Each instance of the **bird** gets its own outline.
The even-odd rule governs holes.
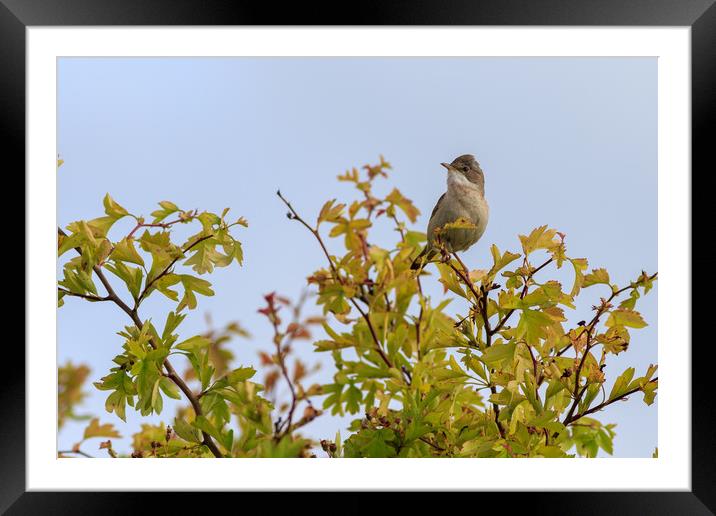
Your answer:
[[[451,253],[465,251],[477,242],[483,235],[489,219],[489,206],[485,197],[485,184],[484,173],[473,155],[465,154],[456,158],[450,163],[441,163],[447,170],[447,190],[438,200],[430,216],[427,234],[428,242],[411,264],[412,271],[420,269],[440,253],[440,243],[444,246],[446,251]],[[458,222],[460,218],[472,226],[468,228],[447,228],[438,234],[434,231],[447,224]]]

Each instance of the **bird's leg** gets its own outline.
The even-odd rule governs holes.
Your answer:
[[[436,238],[435,244],[436,244],[440,252],[441,256],[441,262],[446,264],[450,262],[450,257],[449,253],[446,248],[444,242],[443,242],[439,233],[437,233]]]
[[[470,272],[468,268],[462,261],[458,255],[457,252],[452,253],[458,262],[462,267],[465,273],[467,278],[472,282],[471,278],[470,277]]]

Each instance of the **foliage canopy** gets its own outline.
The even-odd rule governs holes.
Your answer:
[[[111,369],[93,386],[108,393],[105,409],[124,420],[127,406],[145,415],[162,413],[165,396],[184,402],[169,426],[145,424],[133,437],[133,457],[311,457],[320,446],[329,457],[595,457],[600,449],[611,455],[616,426],[599,420],[607,406],[640,393],[647,406],[654,402],[658,385],[656,364],[639,373],[630,367],[607,380],[605,368],[611,356],[627,352],[632,332],[647,325],[635,307],[642,295],[650,292],[657,275],[643,272],[627,285],[615,285],[605,268],[589,269],[587,259],[568,256],[565,234],[543,225],[520,236],[513,251],[490,246],[490,269],[472,270],[456,255],[443,250],[441,260],[416,273],[409,268],[427,236],[410,228],[420,211],[396,188],[383,197],[375,193],[375,182],[387,178],[392,166],[381,157],[379,163],[348,171],[337,178],[357,191],[355,200],[328,200],[313,219],[304,218],[279,191],[289,219],[299,223],[325,254],[325,262],[306,279],[311,293],[295,303],[275,293],[267,294],[261,311],[274,331],[270,351],[259,352],[265,380],[258,382],[253,367],[234,367],[226,344],[232,337],[249,335],[237,322],[203,335],[180,336],[180,325],[202,297],[215,294],[205,275],[243,260],[241,245],[233,233],[247,221],[228,218],[228,208],[220,214],[184,210],[164,200],[148,219],[131,214],[108,195],[104,199],[105,216],[74,222],[58,233],[58,254],[73,253],[57,286],[60,306],[70,296],[90,302],[112,302],[130,318],[119,334],[124,341]],[[331,382],[323,385],[305,383],[313,369],[291,355],[296,340],[310,340],[316,353],[328,353],[335,367]],[[74,415],[88,371],[69,364],[60,370],[60,424]],[[345,439],[339,435],[316,443],[304,435],[305,427],[318,416],[355,414]],[[564,311],[582,309],[579,294],[590,287],[604,293],[589,319],[570,326]],[[140,305],[151,295],[164,295],[171,306],[159,325],[140,316]],[[91,419],[84,438],[105,437],[101,445],[112,456],[119,456],[108,439],[119,436],[113,425]],[[437,300],[423,294],[422,281],[434,271],[445,292]],[[108,237],[113,224],[126,216],[135,220],[135,227],[119,240]],[[374,243],[370,233],[379,224],[394,229],[395,241]],[[173,240],[176,225],[198,225],[198,231],[181,244]],[[322,317],[303,317],[302,312],[309,301],[321,309]],[[564,268],[570,270],[570,285],[549,277]],[[278,382],[286,383],[288,400],[276,400]],[[172,362],[183,357],[188,368],[179,374]],[[65,454],[82,453],[79,444]],[[102,284],[105,294],[100,294],[95,280]],[[333,255],[328,247],[342,248]]]

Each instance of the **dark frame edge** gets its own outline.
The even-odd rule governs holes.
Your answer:
[[[25,178],[25,85],[26,81],[25,68],[25,24],[0,1],[0,104],[0,113],[2,113],[2,141],[7,144],[3,153],[4,158],[8,158],[13,167],[8,166],[5,170],[22,170],[22,198],[26,195]],[[7,375],[0,390],[2,401],[4,424],[0,425],[0,447],[2,459],[0,463],[0,514],[24,493],[26,476],[25,449],[26,442],[25,413],[25,347],[15,345],[12,367],[3,368],[3,375]],[[26,277],[25,261],[23,261],[23,278]],[[15,173],[8,173],[6,177],[17,177]],[[26,292],[23,284],[22,292]],[[23,293],[23,307],[25,299]]]
[[[706,385],[697,386],[696,379],[710,377],[712,373],[706,354],[714,355],[712,350],[699,349],[699,360],[693,360],[692,407],[699,407],[698,411],[692,409],[692,449],[698,452],[692,454],[692,492],[580,493],[563,493],[558,497],[545,493],[514,493],[515,499],[526,505],[543,504],[557,514],[574,510],[573,500],[578,499],[589,515],[609,511],[614,514],[628,514],[646,510],[650,514],[716,514],[716,470],[714,463],[716,448],[710,417],[716,410],[716,404]],[[75,514],[81,509],[102,508],[103,512],[125,511],[131,500],[147,493],[55,493],[25,492],[26,469],[25,456],[25,355],[22,347],[19,352],[21,367],[14,367],[2,391],[3,408],[7,419],[19,423],[0,425],[0,443],[2,454],[0,501],[0,513],[19,514],[41,513],[51,509],[54,514]],[[0,70],[0,110],[3,114],[3,136],[8,145],[4,158],[10,157],[18,169],[25,170],[25,93],[26,17],[19,18],[0,1]],[[716,170],[712,143],[706,134],[714,125],[716,81],[716,4],[712,3],[692,23],[692,171]],[[171,493],[163,502],[176,503],[180,513],[185,499],[191,493]],[[698,203],[693,203],[692,219],[695,224],[707,214],[697,212]],[[345,495],[363,506],[365,499],[356,493]],[[292,496],[292,505],[299,501],[294,496],[307,499],[309,492]],[[693,264],[711,265],[703,258]],[[92,24],[91,16],[83,20],[85,24]],[[559,499],[571,501],[555,504]],[[693,226],[692,234],[699,234]]]
[[[691,26],[692,109],[692,232],[691,238],[693,251],[694,237],[709,229],[703,226],[704,217],[710,216],[705,211],[711,203],[707,197],[698,201],[693,198],[693,193],[703,193],[703,189],[693,188],[696,181],[712,175],[716,167],[712,134],[716,119],[716,2],[712,4]],[[692,443],[692,491],[699,500],[714,513],[716,513],[716,443],[712,420],[716,407],[712,386],[707,380],[713,377],[712,365],[714,356],[713,347],[705,345],[708,340],[697,340],[695,321],[706,321],[709,316],[704,305],[696,302],[693,279],[695,270],[711,265],[711,261],[705,253],[698,257],[692,255],[692,276],[689,280],[692,287]],[[694,359],[698,347],[698,359]]]

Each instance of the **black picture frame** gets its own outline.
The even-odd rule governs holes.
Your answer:
[[[5,176],[13,176],[11,170],[25,170],[25,28],[30,26],[137,25],[454,25],[691,26],[692,74],[692,190],[697,178],[716,170],[708,129],[714,125],[716,86],[716,0],[496,0],[477,3],[473,0],[447,1],[363,1],[352,9],[336,1],[328,5],[287,3],[279,7],[270,2],[223,0],[0,0],[0,112],[5,148],[3,163],[14,162],[15,168],[5,167]],[[694,325],[692,335],[684,332],[684,342],[671,344],[685,347],[692,343],[692,490],[688,492],[630,492],[484,493],[479,496],[509,496],[510,509],[525,508],[533,513],[564,514],[713,514],[716,509],[716,433],[709,417],[715,412],[713,390],[705,380],[713,376],[714,345],[704,338],[700,343]],[[2,420],[0,427],[0,510],[9,514],[39,514],[124,513],[137,510],[136,493],[30,493],[25,490],[25,452],[27,444],[25,436],[25,366],[3,367]],[[356,492],[336,506],[335,511],[375,510],[381,502]],[[185,513],[188,493],[169,493],[160,496],[164,514]],[[292,494],[290,505],[312,511],[323,505],[312,493]],[[4,363],[25,364],[25,352],[20,346],[7,344],[3,351]],[[705,210],[710,201],[692,202],[692,223],[709,220]],[[411,495],[391,500],[405,512],[410,504],[425,498]],[[692,260],[693,271],[711,267],[705,255]],[[244,510],[249,510],[245,492],[241,494]],[[691,235],[711,235],[694,228]],[[683,281],[692,281],[685,271]],[[705,306],[692,302],[694,309]]]

